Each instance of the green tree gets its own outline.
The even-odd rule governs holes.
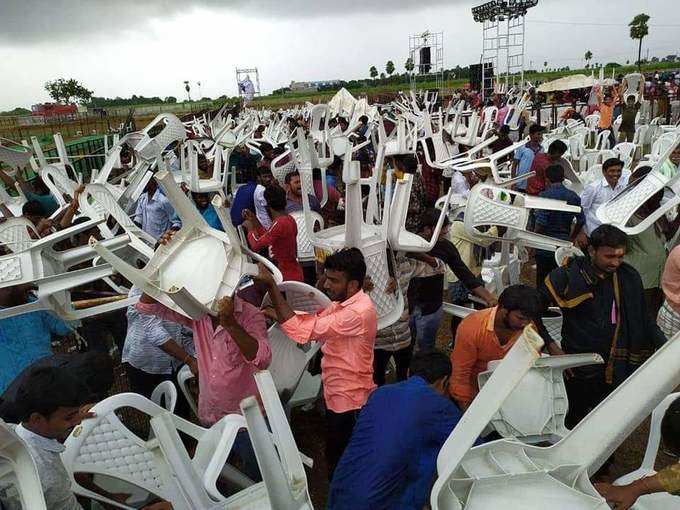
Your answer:
[[[544,61],[544,73],[546,69],[547,71],[547,68],[548,62],[546,61]]]
[[[166,103],[177,103],[177,98],[173,96],[169,96],[164,99],[165,104]]]
[[[589,66],[589,61],[592,59],[593,55],[591,51],[589,50],[585,52],[584,58],[586,62],[585,68],[587,69]]]
[[[406,61],[405,64],[405,68],[408,73],[411,73],[414,69],[414,63],[413,59],[409,57]]]
[[[635,16],[629,24],[630,30],[630,37],[635,40],[639,40],[638,56],[637,63],[639,72],[641,69],[641,55],[643,38],[649,34],[649,28],[648,23],[650,16],[646,14],[642,13]]]
[[[393,73],[394,73],[395,69],[394,63],[390,60],[388,61],[387,61],[385,70],[388,76],[389,74],[390,78]]]
[[[375,66],[371,66],[369,70],[370,77],[374,79],[378,76],[379,73],[378,72],[376,67]]]
[[[84,103],[88,101],[92,98],[93,92],[89,90],[82,85],[75,79],[69,79],[59,78],[45,83],[44,87],[52,99],[56,102],[67,104],[74,102],[80,103]]]

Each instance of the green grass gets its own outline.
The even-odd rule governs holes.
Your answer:
[[[316,103],[330,100],[337,91],[321,91],[319,92],[302,92],[263,96],[256,99],[251,105],[255,107],[278,107],[286,105],[301,104],[308,102]],[[549,81],[569,75],[582,74],[599,76],[599,69],[587,69],[583,68],[566,71],[534,72],[525,73],[525,79],[533,84]],[[347,89],[354,97],[365,95],[376,95],[409,90],[410,83],[386,84],[381,84],[378,79],[376,85]],[[680,62],[662,62],[654,64],[646,64],[642,66],[642,72],[652,72],[657,70],[680,69]],[[611,77],[613,68],[615,75],[637,72],[637,66],[629,65],[618,67],[606,67],[605,72],[605,77]],[[462,88],[470,80],[464,79],[446,80],[443,85],[443,89],[453,89]],[[436,88],[436,81],[417,82],[418,88]]]

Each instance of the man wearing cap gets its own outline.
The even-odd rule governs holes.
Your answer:
[[[537,124],[533,124],[529,129],[529,141],[522,147],[516,149],[512,169],[512,178],[524,175],[530,172],[533,161],[536,154],[543,152],[542,144],[543,134],[545,128]],[[527,186],[527,180],[523,179],[515,184],[515,190],[522,192],[526,192]]]

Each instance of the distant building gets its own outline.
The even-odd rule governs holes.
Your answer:
[[[60,117],[75,116],[78,110],[77,106],[74,104],[69,104],[65,105],[57,103],[44,103],[40,104],[32,105],[31,109],[32,111],[31,115],[34,116],[46,118],[51,117]]]
[[[339,80],[327,80],[325,81],[320,81],[300,82],[292,81],[289,87],[291,91],[296,92],[312,92],[336,86],[342,82]]]

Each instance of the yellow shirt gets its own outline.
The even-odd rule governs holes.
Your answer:
[[[680,463],[676,463],[659,471],[657,475],[659,482],[666,492],[675,495],[680,495]]]

